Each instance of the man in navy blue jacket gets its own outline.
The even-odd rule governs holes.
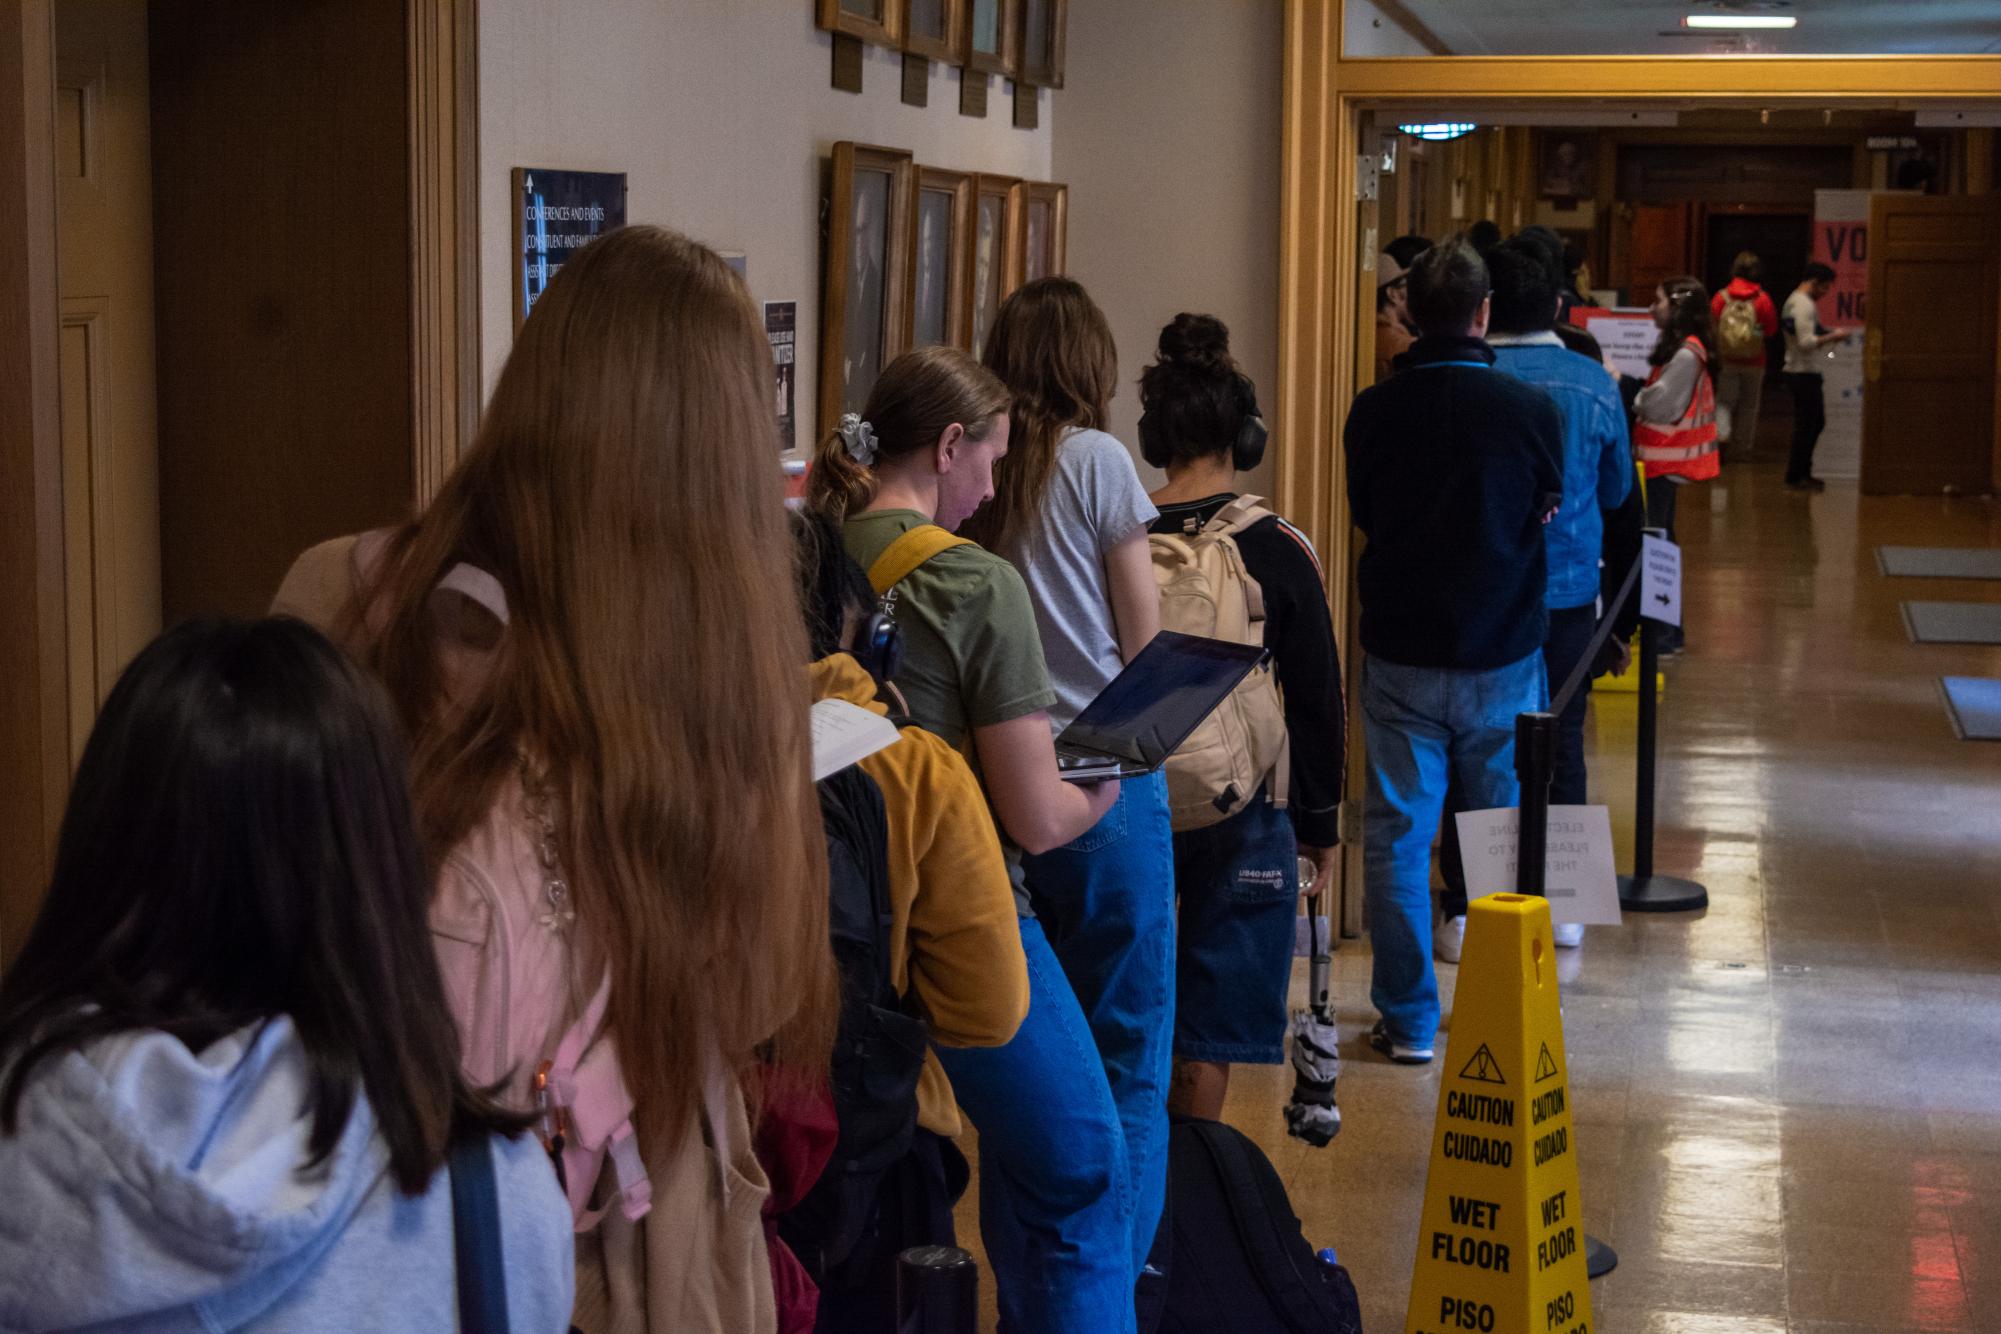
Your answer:
[[[1409,274],[1409,308],[1423,336],[1396,363],[1396,375],[1356,397],[1344,431],[1351,513],[1368,540],[1359,568],[1364,676],[1362,708],[1368,751],[1364,867],[1374,949],[1372,998],[1381,1016],[1370,1041],[1394,1061],[1417,1064],[1430,1061],[1440,1012],[1431,958],[1430,849],[1450,778],[1473,810],[1519,803],[1513,744],[1515,714],[1545,707],[1549,696],[1542,651],[1548,628],[1544,525],[1563,501],[1561,413],[1546,393],[1494,369],[1495,353],[1484,340],[1490,314],[1489,270],[1472,247],[1455,237],[1421,256]]]

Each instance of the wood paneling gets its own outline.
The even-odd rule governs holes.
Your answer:
[[[420,505],[433,495],[475,432],[481,404],[478,230],[478,105],[476,0],[408,0],[411,211],[412,353],[415,498]]]
[[[1617,151],[1618,199],[1633,204],[1704,203],[1811,209],[1816,189],[1849,189],[1854,177],[1853,145],[1845,144],[1820,145],[1776,144],[1767,146],[1704,144],[1621,145]]]
[[[1869,239],[1869,305],[1866,337],[1862,489],[1869,494],[1935,494],[1942,491],[1983,492],[1995,488],[1997,319],[2001,319],[2001,195],[1937,197],[1889,194],[1872,197]]]
[[[168,621],[203,611],[261,612],[293,555],[324,537],[392,522],[408,512],[412,501],[412,247],[407,14],[402,0],[151,0],[164,606]]]
[[[17,951],[45,887],[68,776],[59,356],[53,30],[50,0],[0,0],[0,347],[7,349],[9,365],[0,378],[0,622],[7,630],[0,637],[0,720],[0,965]]]

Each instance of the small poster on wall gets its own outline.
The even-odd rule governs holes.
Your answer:
[[[780,452],[790,452],[796,444],[796,301],[764,302],[764,323],[773,358],[776,411]]]
[[[627,174],[516,167],[512,173],[515,202],[516,242],[514,321],[517,330],[564,262],[575,252],[597,236],[625,224],[626,217]]]

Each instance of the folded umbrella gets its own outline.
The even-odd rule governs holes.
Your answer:
[[[1330,995],[1331,941],[1323,939],[1320,895],[1316,896],[1308,911],[1311,940],[1309,1007],[1294,1012],[1291,1019],[1291,1061],[1295,1071],[1295,1085],[1284,1114],[1289,1134],[1316,1147],[1324,1147],[1338,1134],[1342,1118],[1334,1097],[1340,1065],[1337,1024]]]

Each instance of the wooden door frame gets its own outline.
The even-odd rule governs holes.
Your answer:
[[[9,687],[0,693],[0,965],[17,950],[47,881],[69,778],[67,643],[61,461],[53,0],[0,0],[0,345],[19,350],[16,371],[0,378],[0,626],[0,677]],[[477,0],[407,0],[412,273],[413,505],[433,494],[476,425],[480,401],[477,113]]]
[[[1736,101],[1808,107],[1852,99],[1881,99],[1896,104],[2001,102],[2001,56],[1845,57],[1463,57],[1346,58],[1342,52],[1346,0],[1285,0],[1282,91],[1279,334],[1275,494],[1280,509],[1306,532],[1321,552],[1348,672],[1350,700],[1357,699],[1360,678],[1353,568],[1358,548],[1349,518],[1339,435],[1348,405],[1373,367],[1372,249],[1361,242],[1375,224],[1374,205],[1357,202],[1359,126],[1363,111],[1414,107],[1443,112],[1456,103],[1547,103],[1594,99]],[[1350,802],[1345,809],[1346,883],[1351,890],[1360,884],[1358,805],[1362,728],[1350,727]],[[1359,914],[1343,913],[1352,927]]]

